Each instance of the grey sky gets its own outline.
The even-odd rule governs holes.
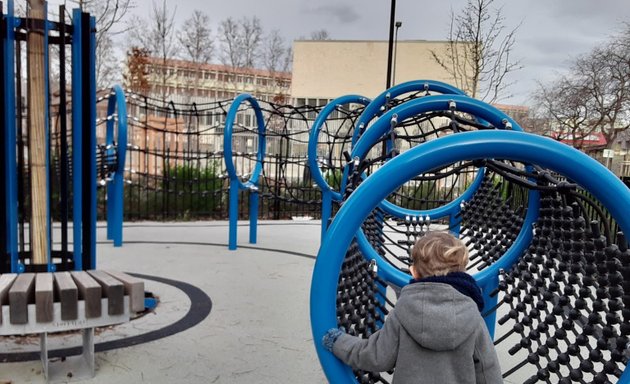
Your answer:
[[[515,56],[521,59],[524,68],[513,75],[511,79],[515,84],[511,89],[514,97],[503,102],[513,104],[528,104],[528,96],[537,88],[536,81],[544,82],[553,80],[557,73],[562,73],[574,57],[587,52],[620,30],[623,22],[630,22],[630,0],[495,0],[496,6],[502,6],[506,26],[522,24],[517,35]],[[312,31],[326,29],[333,39],[347,40],[388,40],[390,0],[167,0],[167,4],[176,14],[176,18],[180,24],[197,8],[210,15],[213,33],[220,21],[230,16],[237,18],[258,16],[266,32],[277,28],[287,41],[309,36]],[[403,22],[398,35],[399,40],[443,40],[447,34],[451,8],[456,11],[464,6],[466,0],[397,0],[397,19]],[[136,0],[137,8],[132,12],[139,15],[148,15],[153,1],[163,0]],[[52,4],[64,0],[52,0]]]
[[[522,21],[517,37],[515,56],[521,58],[524,68],[513,75],[511,80],[516,83],[512,88],[513,98],[504,102],[512,104],[527,103],[528,96],[536,87],[536,81],[551,81],[557,73],[562,73],[573,58],[588,51],[620,30],[623,21],[630,21],[630,0],[530,0],[526,1],[496,0],[496,5],[502,6],[506,25],[515,25]],[[176,8],[177,20],[183,20],[197,7],[210,15],[214,31],[219,21],[229,16],[237,17],[257,15],[266,30],[278,29],[288,41],[309,35],[313,31],[325,28],[333,39],[365,39],[388,40],[390,0],[363,0],[359,1],[335,0],[248,0],[228,1],[168,0],[169,7]],[[439,1],[435,0],[397,0],[397,17],[403,24],[398,33],[399,40],[440,40],[446,38],[451,9],[457,11],[465,4],[466,0]],[[150,0],[138,0],[138,7],[134,13],[143,14],[143,8],[151,7]]]

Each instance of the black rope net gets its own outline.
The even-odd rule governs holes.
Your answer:
[[[229,181],[223,156],[224,128],[227,113],[233,100],[227,100],[205,103],[178,103],[156,99],[133,93],[127,93],[128,122],[128,144],[125,168],[125,220],[201,218],[228,218],[227,206]],[[259,101],[266,124],[265,140],[267,144],[260,190],[262,200],[259,217],[273,219],[285,219],[294,216],[320,217],[321,193],[313,181],[307,162],[308,135],[314,121],[322,106],[293,106]],[[322,169],[327,172],[332,183],[340,174],[339,154],[350,141],[349,131],[358,116],[357,109],[348,110],[340,107],[324,126],[320,147]],[[250,105],[245,102],[237,115],[232,139],[233,163],[240,179],[247,180],[255,166],[259,149],[257,121]],[[97,134],[99,145],[97,152],[99,175],[104,184],[119,166],[115,154],[105,142],[105,122],[113,117],[106,114],[106,98],[100,98],[98,105],[98,118]],[[243,219],[249,215],[245,190],[240,199],[239,214]],[[104,193],[100,193],[100,206],[104,206]]]
[[[107,97],[110,91],[101,91],[97,104],[97,136],[98,182],[102,187],[110,180],[114,171],[122,167],[125,171],[124,220],[223,219],[228,217],[228,190],[229,182],[223,155],[224,126],[227,114],[233,99],[202,103],[161,100],[131,92],[127,92],[128,130],[128,145],[125,165],[119,164],[116,155],[117,143],[107,143],[105,139],[106,122],[119,116],[107,116]],[[264,116],[266,148],[259,191],[262,199],[259,208],[259,217],[266,219],[288,219],[294,217],[321,217],[321,189],[315,184],[307,162],[309,134],[318,114],[325,105],[318,104],[294,106],[258,100]],[[347,163],[355,124],[363,108],[362,104],[337,105],[325,121],[318,136],[317,163],[327,183],[335,190],[339,190],[344,167]],[[240,179],[247,180],[255,166],[259,149],[257,122],[250,103],[243,103],[236,118],[232,140],[233,162]],[[402,122],[397,130],[397,152],[434,137],[450,120],[437,114]],[[414,182],[400,191],[396,198],[405,200],[410,207],[424,208],[439,205],[451,199],[458,191],[439,188],[430,180]],[[248,218],[247,191],[241,191],[239,202],[239,218]],[[416,92],[393,99],[383,111],[409,99],[424,96],[428,92]],[[105,193],[102,189],[99,193],[99,217],[105,218]],[[470,120],[455,129],[471,129],[476,123]],[[457,115],[458,120],[467,117]],[[450,115],[449,110],[441,114]],[[379,166],[377,161],[371,168]]]
[[[617,225],[605,208],[580,186],[539,167],[496,160],[486,160],[475,165],[486,168],[484,178],[474,196],[462,206],[459,218],[460,237],[468,247],[471,255],[467,271],[472,274],[492,264],[509,249],[521,231],[534,230],[534,238],[515,266],[501,273],[499,287],[492,295],[498,297],[498,305],[482,316],[497,316],[495,343],[501,360],[504,378],[513,382],[538,383],[615,383],[624,371],[629,355],[630,312],[624,308],[630,301],[630,254],[624,234],[617,232]],[[354,241],[348,250],[339,276],[337,306],[338,324],[351,334],[366,337],[378,330],[395,304],[400,287],[395,287],[379,278],[373,264],[368,262]],[[363,223],[362,228],[371,245],[382,257],[401,270],[408,271],[410,246],[428,230],[454,229],[447,223],[420,217],[390,218],[377,208]],[[539,190],[541,209],[534,228],[523,228],[530,190]],[[393,371],[376,373],[355,371],[359,383],[390,383]]]

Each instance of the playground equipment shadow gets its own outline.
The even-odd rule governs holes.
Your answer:
[[[106,229],[103,223],[98,224],[97,264],[100,269],[114,269],[147,276],[145,283],[146,290],[158,297],[160,302],[154,311],[126,324],[99,330],[96,334],[96,376],[81,383],[298,383],[313,384],[326,382],[313,345],[309,317],[309,300],[312,270],[319,245],[320,221],[308,221],[264,221],[259,223],[257,244],[248,244],[249,230],[246,222],[239,223],[238,250],[227,250],[228,223],[223,221],[201,222],[139,222],[125,224],[123,247],[115,248],[106,239]],[[38,336],[0,338],[0,383],[45,383],[39,360],[15,361],[15,356],[38,350]],[[81,338],[77,333],[48,336],[53,349],[79,346]],[[181,286],[196,287],[205,300],[200,300]]]

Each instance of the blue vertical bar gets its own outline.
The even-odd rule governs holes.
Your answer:
[[[124,200],[124,168],[126,160],[127,134],[127,117],[125,97],[123,89],[118,85],[113,86],[113,93],[110,97],[108,103],[108,117],[117,112],[117,148],[108,149],[108,154],[112,151],[117,151],[117,168],[112,181],[107,184],[107,238],[113,240],[114,246],[122,246],[122,235]],[[107,144],[114,143],[114,126],[115,120],[113,117],[107,120],[106,141]]]
[[[82,144],[82,131],[81,127],[82,123],[83,99],[81,89],[82,67],[80,64],[82,55],[81,32],[81,13],[79,9],[73,9],[72,49],[72,153],[73,159],[72,163],[73,195],[73,248],[74,270],[83,270],[82,243],[82,185],[81,181],[83,161]]]
[[[96,184],[96,79],[95,70],[96,66],[95,59],[95,50],[96,42],[95,38],[96,22],[94,17],[89,17],[89,53],[88,68],[84,69],[89,71],[89,95],[86,95],[89,103],[88,107],[89,119],[90,123],[88,128],[90,137],[89,153],[90,165],[90,176],[88,180],[90,184],[90,226],[89,230],[91,234],[90,252],[91,258],[91,262],[90,269],[96,269],[96,211],[97,213]]]
[[[6,113],[4,123],[5,127],[4,136],[6,163],[5,173],[6,177],[6,198],[5,207],[7,214],[6,224],[7,232],[7,251],[10,255],[11,265],[11,272],[16,273],[23,271],[23,266],[19,265],[18,248],[18,237],[17,233],[18,223],[17,200],[17,159],[16,148],[17,144],[16,139],[15,72],[15,34],[14,29],[17,21],[14,16],[14,4],[13,0],[9,0],[7,4],[6,27],[6,40],[4,46],[4,55],[5,59],[3,76],[5,81],[4,96]]]
[[[113,145],[115,139],[114,136],[114,128],[115,120],[114,115],[116,112],[116,97],[117,99],[116,91],[113,89],[108,99],[105,143],[106,147],[105,152],[105,159],[112,155],[113,149],[109,149],[108,146]],[[107,240],[112,240],[115,236],[115,227],[114,218],[116,209],[115,192],[115,186],[114,188],[115,179],[111,182],[107,183],[106,192],[107,197],[106,200]]]
[[[320,241],[323,241],[325,235],[328,227],[328,223],[332,213],[332,193],[330,189],[322,189],[322,201],[321,224],[321,236]]]
[[[48,254],[46,256],[48,261],[47,266],[47,270],[50,272],[54,272],[55,268],[52,257],[52,243],[51,239],[52,231],[51,210],[50,207],[52,200],[50,184],[50,147],[47,143],[45,147],[46,153],[46,182],[45,180],[47,201],[46,205],[47,229],[47,250]],[[45,142],[49,143],[50,130],[49,109],[49,71],[44,69],[44,100]],[[48,5],[46,1],[44,6],[45,10],[44,31],[44,68],[49,68],[49,51],[48,44],[49,26],[47,18],[48,12]]]
[[[449,224],[450,232],[458,236],[460,235],[461,227],[461,215],[457,215],[461,212],[461,209],[456,212],[451,212],[449,216]]]
[[[229,190],[229,239],[228,250],[237,250],[237,230],[238,208],[238,195],[239,189],[238,180],[231,180]]]
[[[259,192],[256,190],[250,189],[249,200],[249,213],[250,219],[249,238],[249,242],[254,245],[257,241],[257,224],[259,201]]]

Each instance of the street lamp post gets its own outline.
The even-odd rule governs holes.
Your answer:
[[[390,89],[391,85],[392,64],[393,48],[394,28],[395,16],[396,0],[391,0],[390,22],[389,35],[388,55],[387,68],[386,89]]]
[[[395,77],[396,68],[397,50],[397,42],[398,38],[397,37],[398,33],[398,29],[402,26],[402,22],[400,21],[396,21],[395,26],[394,47],[393,61],[392,72],[392,86],[396,84]]]

